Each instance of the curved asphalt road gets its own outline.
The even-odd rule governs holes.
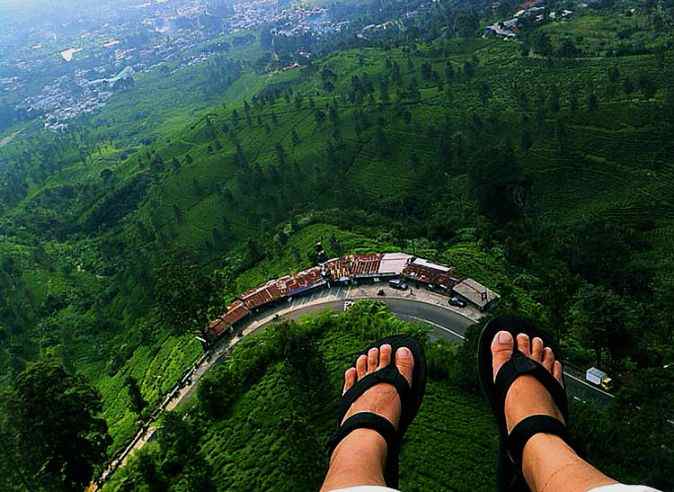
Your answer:
[[[454,341],[460,341],[464,339],[467,328],[475,322],[455,312],[437,305],[411,299],[391,298],[376,298],[388,305],[395,316],[406,321],[420,322],[429,325],[432,329],[430,338],[443,339]],[[570,396],[577,400],[605,405],[613,399],[612,395],[584,381],[581,374],[565,369],[567,391]],[[284,317],[294,319],[309,313],[324,310],[343,310],[344,301],[330,301],[324,303],[303,307],[299,307]]]
[[[459,341],[464,339],[467,328],[475,322],[446,307],[409,298],[377,297],[376,299],[387,304],[394,315],[403,320],[424,323],[431,327],[431,338],[444,339],[452,341]],[[271,318],[256,327],[254,331],[264,330],[267,326],[280,319],[296,319],[310,313],[328,310],[337,311],[342,311],[346,300],[354,301],[368,297],[357,297],[306,304],[291,304],[290,309],[278,318]],[[572,397],[579,400],[605,405],[612,399],[612,395],[597,388],[584,381],[581,375],[565,370],[567,390]],[[120,456],[116,458],[117,464],[110,467],[102,477],[102,481],[107,480],[117,467],[122,466],[131,452],[143,446],[154,432],[154,428],[145,428],[137,434],[132,445]],[[191,380],[185,392],[180,395],[175,403],[186,400],[194,394],[200,378],[207,371],[207,367]],[[227,356],[229,351],[225,351],[214,363]],[[98,486],[93,485],[89,490],[97,490]]]

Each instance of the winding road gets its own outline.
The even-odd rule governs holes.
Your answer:
[[[464,340],[466,331],[474,322],[448,307],[431,304],[425,301],[402,298],[383,297],[377,299],[386,303],[395,316],[403,320],[423,323],[431,326],[431,338],[455,341]],[[568,394],[577,400],[588,401],[604,405],[609,403],[614,396],[607,392],[586,382],[583,378],[582,373],[566,368],[565,377]],[[300,306],[284,317],[295,319],[309,313],[327,309],[336,310],[343,310],[344,301],[326,301],[328,302],[304,306]]]
[[[197,361],[194,366],[178,385],[168,394],[154,413],[152,420],[156,420],[163,411],[172,410],[193,395],[202,376],[223,358],[228,356],[233,347],[243,338],[263,329],[269,325],[282,319],[297,319],[309,314],[327,310],[342,311],[346,302],[364,299],[376,299],[387,304],[394,315],[403,320],[423,323],[431,327],[431,338],[444,339],[452,341],[463,340],[467,329],[479,319],[480,313],[469,308],[459,309],[448,305],[446,297],[424,290],[417,290],[413,292],[403,292],[384,287],[385,296],[378,296],[378,291],[383,288],[380,284],[350,288],[340,287],[318,291],[306,296],[294,299],[287,303],[264,311],[246,323],[238,336],[231,340],[225,341]],[[567,368],[565,372],[568,393],[575,399],[602,405],[607,404],[614,396],[584,381],[582,374]],[[132,452],[143,447],[150,440],[156,429],[151,423],[141,429],[127,447],[111,461],[97,482],[88,489],[92,492],[97,490],[116,470],[124,465]]]

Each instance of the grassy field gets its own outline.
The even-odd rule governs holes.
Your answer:
[[[570,36],[585,53],[575,59],[522,56],[519,43],[488,39],[445,39],[385,47],[345,48],[296,69],[259,74],[244,63],[237,77],[215,89],[206,65],[140,75],[133,90],[115,96],[107,107],[62,136],[27,130],[0,149],[3,164],[0,226],[1,290],[14,293],[0,300],[0,314],[7,343],[0,347],[1,380],[8,382],[28,360],[53,354],[71,370],[85,374],[101,393],[113,441],[111,452],[117,451],[139,426],[123,383],[128,374],[138,378],[144,398],[153,406],[195,360],[201,349],[190,333],[179,336],[158,321],[155,291],[159,264],[185,251],[208,272],[222,273],[227,280],[212,309],[219,309],[243,291],[269,279],[311,266],[313,245],[320,240],[330,256],[356,252],[405,251],[456,266],[458,271],[507,294],[519,311],[541,320],[551,313],[539,300],[547,285],[511,253],[524,242],[537,244],[541,262],[581,224],[616,224],[637,229],[645,244],[628,261],[654,273],[648,288],[667,293],[674,271],[671,244],[674,237],[674,176],[672,126],[667,119],[674,66],[673,51],[653,52],[664,40],[650,31],[647,15],[591,12],[542,27],[556,46]],[[199,445],[215,469],[219,487],[241,490],[251,483],[260,489],[285,470],[272,457],[278,454],[298,469],[286,440],[270,417],[292,386],[284,364],[276,364],[236,402],[232,417],[209,425],[210,433]],[[455,439],[475,461],[458,463],[491,483],[486,461],[493,446],[480,403],[445,382],[434,382],[404,455],[403,478],[406,489],[469,490],[448,455]],[[485,153],[492,158],[498,145],[508,145],[528,186],[520,222],[499,232],[480,210],[471,172]],[[341,343],[355,347],[360,338],[321,341],[326,361]],[[314,447],[327,433],[331,417],[327,411],[319,416]],[[233,61],[245,61],[262,53],[256,42]],[[505,241],[517,226],[538,237]],[[425,443],[434,441],[443,452],[433,460]],[[313,487],[321,477],[315,463],[309,476]],[[330,368],[331,389],[338,386],[336,365]],[[659,341],[655,346],[664,353],[672,349]],[[467,437],[473,417],[478,431]],[[264,449],[264,473],[257,470]],[[658,311],[645,302],[645,313]],[[618,57],[620,48],[632,50]]]
[[[352,312],[340,315],[325,314],[303,320],[298,330],[310,333],[324,375],[317,379],[297,373],[288,360],[270,363],[262,377],[239,396],[223,419],[200,422],[200,437],[197,449],[213,469],[213,482],[217,490],[272,490],[276,491],[313,490],[319,488],[327,463],[324,444],[335,426],[334,415],[344,368],[352,363],[353,355],[368,341],[392,332],[417,332],[417,328],[398,321],[379,306],[360,303]],[[465,392],[446,379],[430,380],[424,402],[418,417],[407,433],[401,459],[401,488],[412,491],[493,490],[495,477],[494,465],[497,442],[494,425],[485,404],[480,397]],[[273,343],[276,336],[272,329],[247,341],[236,349],[228,366],[237,368],[244,358],[250,360],[253,347]],[[104,490],[115,490],[130,486],[141,487],[135,475],[135,464],[131,463],[128,469],[122,469]],[[199,408],[189,404],[183,411],[194,417]]]

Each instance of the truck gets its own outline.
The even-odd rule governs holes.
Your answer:
[[[605,372],[595,367],[592,367],[586,370],[586,381],[605,390],[610,390],[611,380]]]

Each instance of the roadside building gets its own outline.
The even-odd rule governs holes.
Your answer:
[[[467,278],[453,286],[452,291],[457,295],[464,299],[468,302],[478,307],[482,311],[486,310],[491,304],[497,300],[500,296],[493,291],[473,279]]]
[[[382,277],[396,276],[400,276],[407,265],[413,257],[410,255],[403,253],[386,253],[381,258],[378,271],[378,275]]]
[[[207,330],[207,337],[211,337],[216,338],[235,327],[238,322],[247,317],[250,313],[250,311],[241,300],[238,300],[228,306],[225,314],[210,323]]]
[[[402,271],[402,276],[408,279],[433,289],[437,289],[443,291],[448,291],[461,280],[455,274],[455,268],[437,264],[421,258],[413,258]]]

